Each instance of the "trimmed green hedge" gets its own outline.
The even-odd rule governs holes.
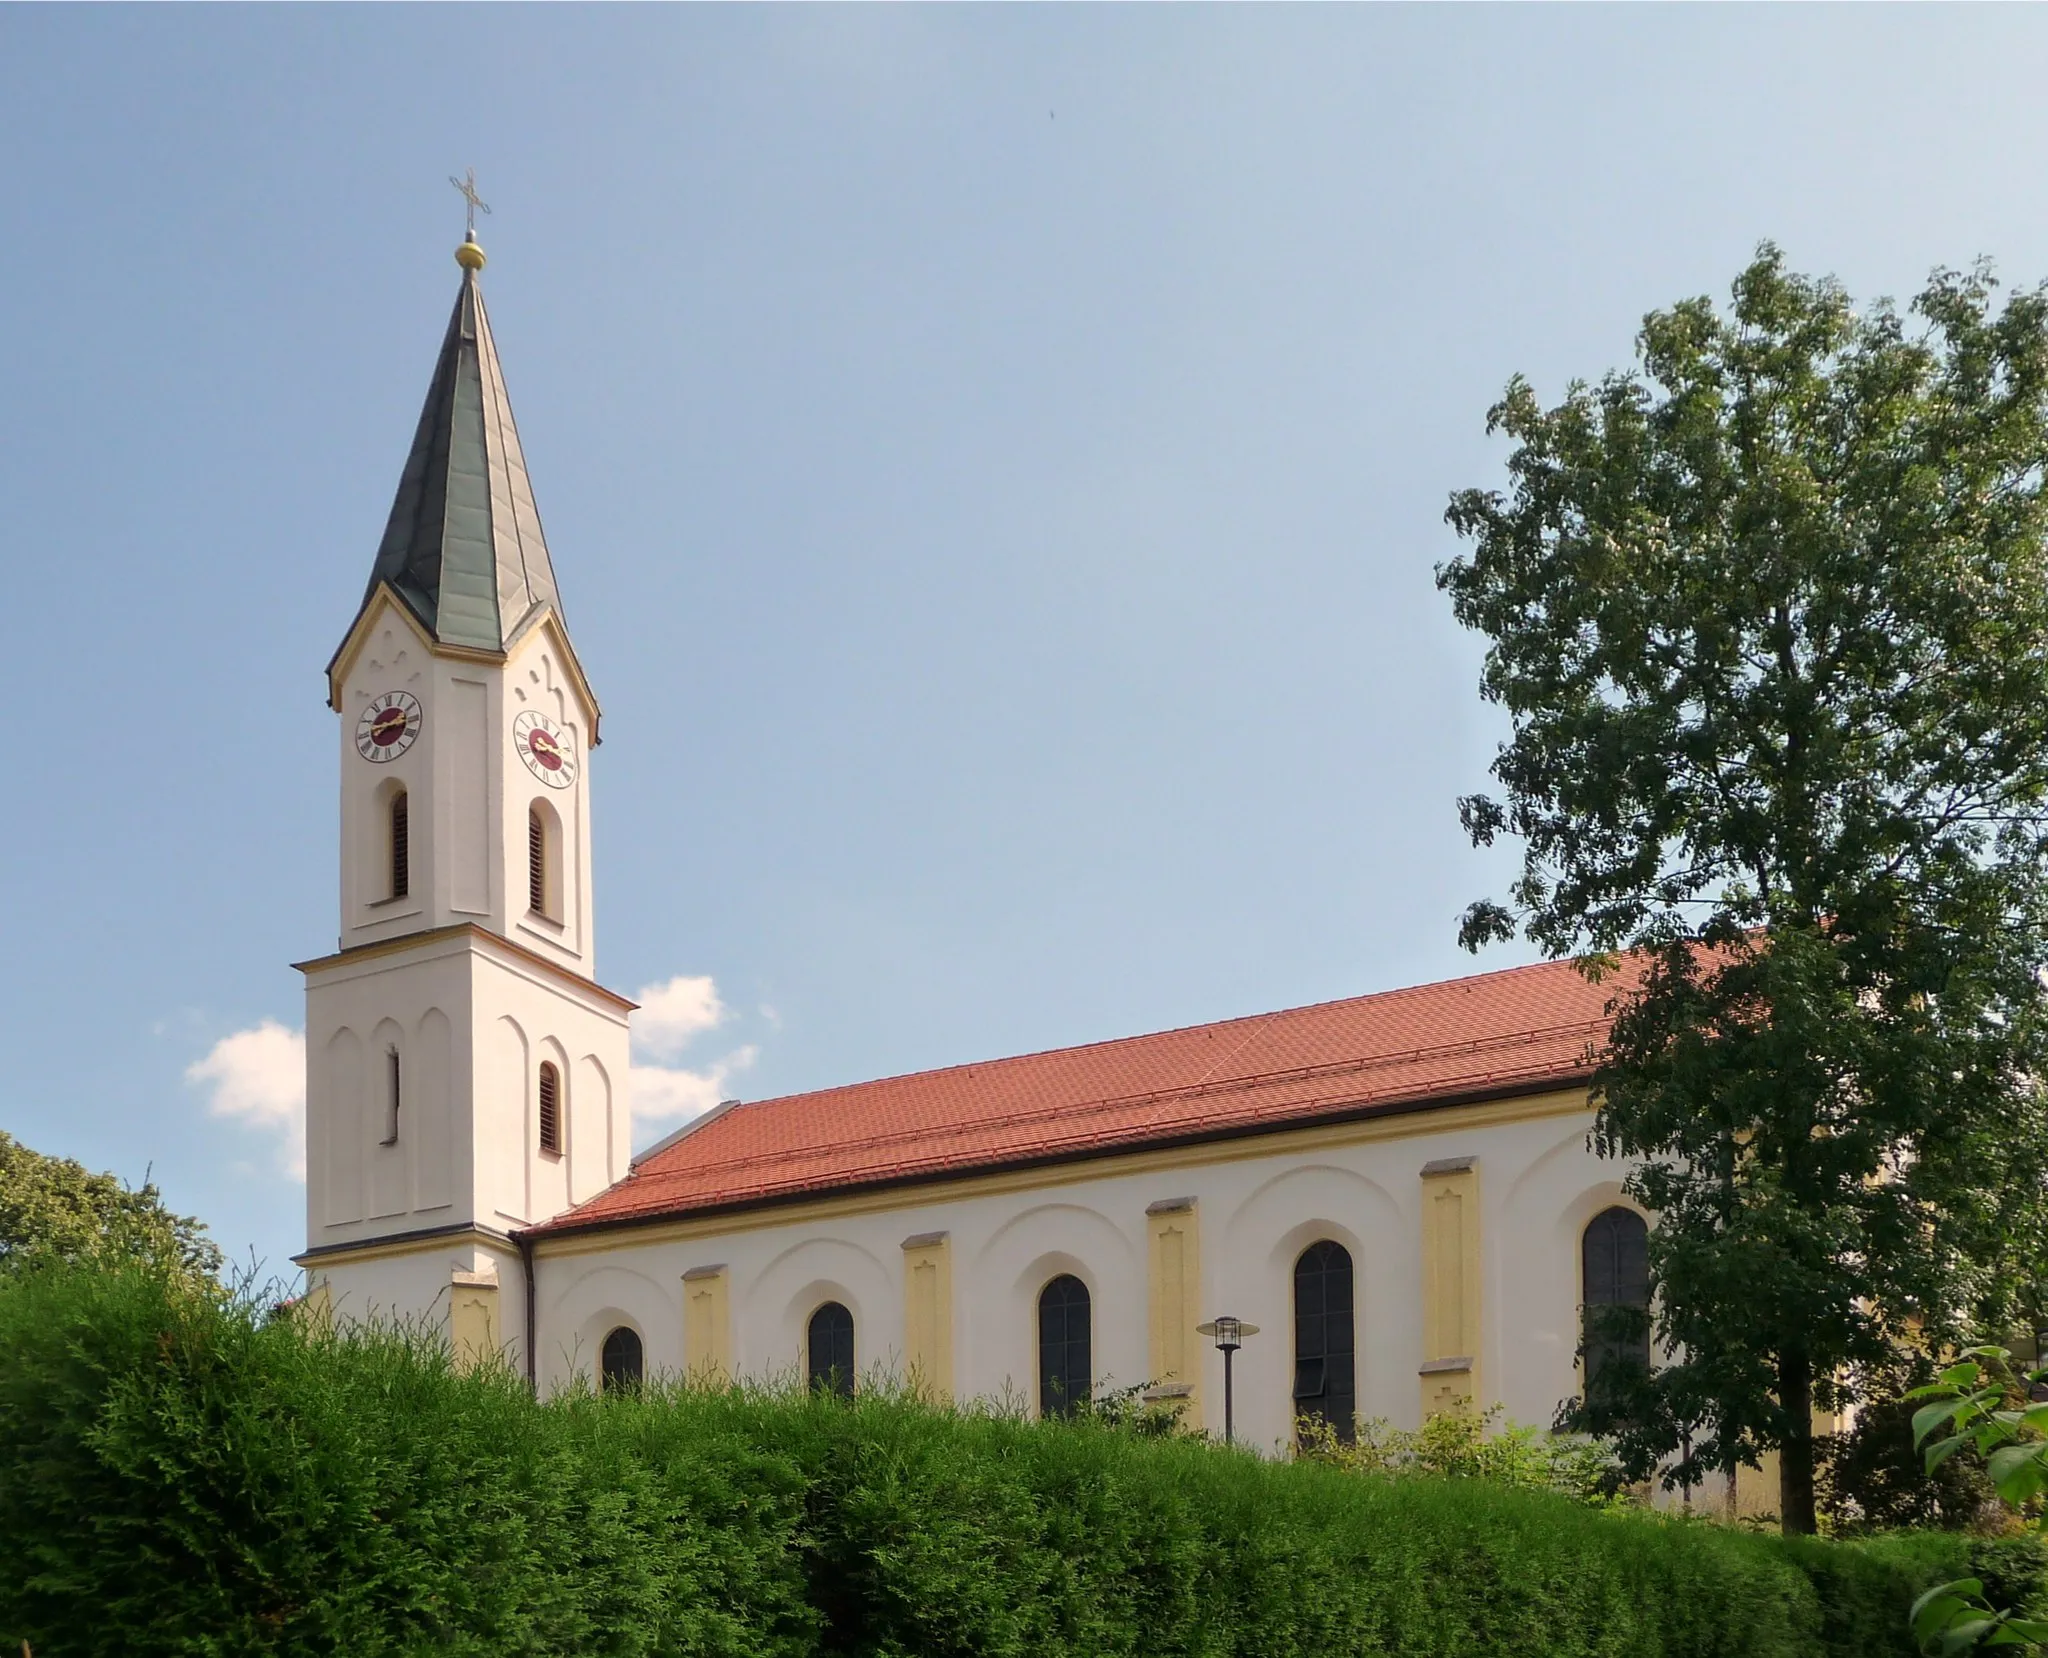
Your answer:
[[[1378,1480],[1088,1424],[1036,1424],[929,1410],[895,1399],[834,1400],[733,1390],[535,1403],[505,1374],[455,1375],[432,1347],[392,1338],[309,1339],[289,1324],[191,1299],[145,1276],[40,1270],[0,1278],[0,1651],[28,1638],[41,1658],[86,1654],[876,1655],[975,1658],[1053,1654],[1348,1655],[1710,1655],[1909,1654],[1904,1612],[1919,1586],[1965,1572],[1969,1546],[1951,1537],[1794,1545],[1727,1528],[1592,1511],[1560,1498],[1460,1481]]]

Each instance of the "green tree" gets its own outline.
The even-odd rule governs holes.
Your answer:
[[[224,1261],[200,1221],[170,1212],[153,1183],[133,1190],[110,1174],[95,1174],[78,1162],[37,1153],[0,1130],[0,1266],[51,1258],[72,1261],[103,1259],[142,1260],[188,1280],[211,1282]]]
[[[2048,292],[2023,290],[1998,305],[1990,272],[1938,273],[1904,316],[1886,302],[1859,311],[1835,282],[1796,276],[1769,244],[1737,279],[1726,315],[1702,297],[1645,318],[1635,369],[1571,388],[1548,410],[1518,377],[1488,420],[1514,442],[1507,490],[1457,493],[1446,518],[1471,547],[1437,572],[1459,620],[1488,639],[1482,690],[1512,721],[1492,768],[1500,793],[1459,803],[1474,842],[1519,836],[1524,860],[1509,903],[1474,904],[1460,927],[1467,948],[1521,933],[1609,978],[1613,1026],[1597,1064],[1596,1150],[1637,1161],[1627,1189],[1659,1216],[1650,1247],[1657,1333],[1668,1359],[1609,1410],[1578,1408],[1575,1425],[1614,1433],[1633,1470],[1690,1482],[1777,1449],[1785,1530],[1814,1527],[1815,1410],[1838,1406],[1915,1345],[1937,1349],[2011,1310],[2001,1264],[2040,1260],[2048,1120],[2037,1078],[2048,1064],[2042,983],[2048,899]]]

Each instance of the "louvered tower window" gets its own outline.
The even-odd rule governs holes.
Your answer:
[[[390,830],[390,897],[394,899],[409,896],[409,809],[407,792],[400,790],[392,797],[389,814]]]
[[[531,911],[544,916],[548,914],[548,838],[546,820],[538,807],[529,810],[529,903]]]
[[[543,1062],[539,1069],[539,1132],[540,1148],[543,1153],[559,1154],[561,1150],[560,1111],[560,1082],[558,1068],[551,1062]]]

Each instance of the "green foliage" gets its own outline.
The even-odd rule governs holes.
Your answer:
[[[500,1371],[455,1375],[438,1349],[384,1336],[337,1342],[135,1273],[32,1270],[0,1277],[0,1560],[0,1634],[47,1657],[167,1654],[649,1654],[796,1655],[813,1647],[792,1540],[802,1517],[803,1476],[785,1455],[669,1412],[580,1398],[537,1411],[516,1379]]]
[[[224,1262],[201,1222],[169,1212],[153,1183],[134,1191],[109,1174],[94,1174],[78,1162],[37,1153],[0,1130],[0,1266],[36,1260],[138,1260],[179,1274],[194,1282],[212,1279]]]
[[[1296,1428],[1302,1456],[1354,1473],[1379,1477],[1471,1478],[1516,1488],[1553,1491],[1596,1506],[1627,1506],[1609,1449],[1597,1440],[1546,1433],[1534,1427],[1503,1420],[1503,1407],[1497,1404],[1482,1412],[1463,1409],[1430,1415],[1419,1430],[1398,1429],[1381,1418],[1361,1419],[1350,1442],[1340,1438],[1331,1424],[1321,1418],[1303,1417]]]
[[[389,1336],[329,1337],[145,1274],[44,1267],[0,1276],[0,1651],[29,1639],[40,1658],[98,1655],[722,1655],[726,1658],[1009,1658],[1127,1654],[1262,1658],[1516,1654],[1520,1658],[1802,1658],[1907,1652],[1904,1618],[1913,1593],[1966,1567],[1961,1539],[1935,1538],[1936,1555],[1900,1559],[1817,1542],[1804,1551],[1730,1528],[1611,1511],[1481,1477],[1368,1479],[1309,1459],[1287,1464],[1090,1415],[1062,1424],[933,1409],[906,1398],[649,1386],[632,1396],[535,1401],[503,1370],[457,1374],[435,1346]]]
[[[1912,1431],[1931,1472],[1967,1453],[1983,1459],[1987,1475],[2003,1501],[2032,1515],[2037,1537],[2044,1524],[2041,1499],[2048,1490],[2048,1405],[2032,1397],[2041,1383],[2048,1382],[2048,1369],[2019,1370],[2003,1348],[1983,1346],[1972,1349],[1934,1381],[1908,1394],[1908,1400],[1923,1402],[1912,1418]],[[2036,1616],[2033,1603],[2000,1598],[1982,1574],[1941,1583],[1921,1596],[1912,1610],[1912,1628],[1925,1651],[1944,1655],[2000,1646],[2036,1648],[2048,1643],[2048,1617]]]
[[[1904,1395],[1934,1378],[1933,1362],[1916,1355],[1864,1380],[1865,1401],[1848,1430],[1830,1436],[1821,1445],[1820,1508],[1831,1535],[1916,1528],[1969,1529],[2003,1518],[1997,1496],[1981,1465],[1970,1459],[1951,1458],[1929,1471],[1915,1446],[1911,1422],[1914,1406]]]
[[[1938,273],[1915,303],[1916,326],[1884,304],[1859,312],[1835,283],[1799,277],[1767,246],[1736,281],[1727,313],[1698,298],[1644,320],[1638,369],[1572,387],[1553,409],[1517,378],[1489,422],[1514,441],[1507,490],[1458,493],[1447,516],[1472,549],[1438,571],[1458,618],[1489,641],[1481,689],[1513,722],[1493,769],[1501,793],[1460,803],[1474,842],[1518,835],[1525,858],[1509,904],[1475,904],[1461,932],[1470,947],[1518,931],[1599,973],[1629,957],[1598,1072],[1597,1150],[1638,1160],[1626,1187],[1658,1217],[1649,1260],[1665,1363],[1614,1410],[1581,1412],[1575,1425],[1613,1434],[1632,1471],[1690,1483],[1778,1448],[1786,1529],[1814,1525],[1813,1411],[1842,1405],[1899,1351],[2000,1325],[2042,1248],[2048,1148],[2048,1033],[2042,976],[2048,949],[2048,292],[2027,290],[1997,306],[1988,272]]]

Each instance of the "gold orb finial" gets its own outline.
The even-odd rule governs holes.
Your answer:
[[[467,271],[480,271],[487,261],[484,251],[477,242],[472,230],[455,252],[455,258],[458,264]]]

